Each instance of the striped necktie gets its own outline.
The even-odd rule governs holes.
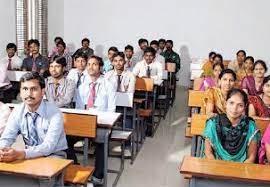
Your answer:
[[[28,123],[28,132],[29,146],[34,146],[38,145],[38,136],[36,122],[38,115],[38,113],[32,113],[28,112],[27,115],[29,115],[31,119],[30,122],[30,124],[28,120],[27,119]]]
[[[94,105],[95,97],[95,85],[97,84],[92,82],[90,85],[90,93],[87,104],[87,111],[90,107],[91,109]]]

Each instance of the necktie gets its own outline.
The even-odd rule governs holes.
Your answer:
[[[35,72],[37,71],[36,64],[36,60],[34,59],[32,59],[32,71]]]
[[[30,123],[28,123],[28,130],[29,146],[34,146],[38,145],[38,135],[37,131],[36,122],[38,115],[38,113],[32,113],[32,115],[29,111],[27,114],[28,115],[32,118],[31,119]]]
[[[117,91],[120,92],[121,92],[121,75],[117,75],[118,79],[117,80]]]
[[[55,89],[54,91],[55,101],[58,96],[58,89],[60,84],[58,83],[54,84],[55,86],[54,85]]]
[[[6,69],[11,70],[12,70],[12,64],[11,63],[12,59],[10,57],[8,60],[8,68]]]
[[[90,93],[87,104],[87,111],[90,107],[91,109],[94,105],[95,95],[95,84],[97,83],[91,83],[90,86]]]
[[[150,78],[151,74],[150,66],[148,64],[147,69],[147,77]]]
[[[79,73],[78,71],[78,79],[76,87],[78,88],[81,84],[81,78],[83,74],[84,73]]]

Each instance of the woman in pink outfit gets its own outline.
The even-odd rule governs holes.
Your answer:
[[[205,77],[202,81],[201,85],[200,86],[200,91],[204,91],[208,89],[209,88],[215,87],[217,86],[220,72],[224,69],[224,65],[221,63],[214,63],[212,68],[213,70],[213,76],[209,77]]]

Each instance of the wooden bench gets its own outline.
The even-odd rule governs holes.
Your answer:
[[[94,170],[94,167],[88,166],[87,167],[88,159],[88,143],[89,139],[92,139],[96,137],[97,120],[97,116],[91,115],[81,114],[63,113],[64,117],[64,125],[65,133],[68,135],[73,136],[80,137],[84,138],[84,151],[83,166],[81,165],[70,165],[67,169],[67,171],[64,177],[65,184],[66,183],[67,183],[75,185],[82,185],[86,186],[89,178],[93,174]]]
[[[211,160],[207,159],[188,156],[185,156],[179,169],[181,174],[187,175],[191,175],[192,177],[190,184],[191,187],[223,187],[227,186],[234,187],[265,187],[270,185],[270,167],[267,165],[251,164],[247,164],[236,162],[232,162],[220,160]]]

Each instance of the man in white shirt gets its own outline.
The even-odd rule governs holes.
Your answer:
[[[103,60],[99,57],[94,55],[88,58],[86,70],[87,74],[86,79],[79,87],[79,91],[80,103],[76,102],[76,108],[81,109],[94,109],[100,111],[105,111],[114,112],[116,108],[116,85],[105,79],[101,74],[103,64]],[[100,143],[101,139],[105,136],[106,130],[99,128],[97,130],[97,136],[95,140],[95,147],[96,145],[95,154],[95,169],[94,173],[92,177],[92,182],[96,184],[101,184],[103,179],[104,169],[104,143]],[[68,139],[69,151],[73,152],[73,146],[76,141]]]
[[[136,64],[133,70],[133,74],[136,76],[141,77],[151,78],[154,80],[154,84],[160,84],[162,77],[163,70],[162,69],[162,64],[159,62],[154,62],[156,51],[151,47],[147,47],[144,52],[143,60],[137,63]]]
[[[19,58],[16,54],[17,50],[17,46],[13,43],[9,43],[6,47],[7,56],[3,58],[2,58],[0,63],[6,65],[7,70],[20,70],[21,68],[22,63],[22,59]]]
[[[85,81],[87,74],[86,70],[85,72],[87,60],[87,55],[83,53],[77,53],[74,57],[74,64],[76,68],[71,69],[68,74],[67,77],[69,79],[74,81],[76,85],[75,92],[75,94],[73,98],[74,105],[76,104],[74,103],[79,103],[79,105],[84,105],[82,101],[80,99],[79,93],[79,89],[78,89],[81,84]],[[76,109],[76,106],[75,107]]]
[[[134,54],[134,58],[136,63],[142,60],[143,60],[144,51],[148,46],[148,40],[147,40],[143,38],[141,38],[140,40],[139,38],[138,44],[140,48],[141,49]]]
[[[161,55],[158,53],[159,47],[159,42],[156,40],[152,40],[150,43],[150,47],[154,48],[156,52],[155,58],[154,61],[157,61],[161,63],[162,65],[163,70],[165,70],[165,58]]]
[[[135,77],[132,72],[129,71],[125,69],[125,56],[123,52],[118,52],[112,56],[112,63],[114,67],[114,69],[110,71],[105,74],[105,79],[107,79],[117,85],[117,92],[125,92],[134,93],[135,89],[135,81],[136,81]]]
[[[124,49],[125,57],[125,61],[126,61],[125,65],[125,69],[128,70],[132,71],[132,70],[134,67],[136,63],[135,59],[133,55],[134,54],[134,50],[133,46],[129,45],[125,46],[125,51]]]

